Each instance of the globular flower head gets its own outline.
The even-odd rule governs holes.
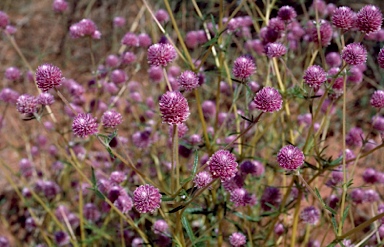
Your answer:
[[[90,135],[97,133],[98,129],[98,125],[96,121],[97,119],[92,117],[92,115],[88,113],[79,113],[74,119],[72,125],[72,129],[74,134],[79,137],[84,138]]]
[[[83,212],[85,219],[86,219],[91,222],[95,222],[99,220],[101,216],[101,214],[99,210],[97,208],[93,203],[88,203],[83,206]]]
[[[121,57],[121,64],[126,65],[133,64],[131,63],[135,62],[137,57],[136,56],[133,52],[125,52]]]
[[[212,177],[210,173],[206,171],[202,171],[202,172],[197,173],[194,179],[193,178],[194,187],[197,187],[199,189],[205,187],[207,185],[212,181]]]
[[[16,103],[16,107],[19,112],[23,114],[32,114],[37,112],[37,108],[38,104],[37,98],[33,96],[26,94],[22,94],[24,95],[19,96]]]
[[[271,18],[268,23],[268,29],[271,29],[277,32],[280,32],[285,30],[285,23],[281,20],[283,19],[277,18]]]
[[[372,95],[370,100],[370,104],[374,107],[379,108],[383,108],[384,106],[384,91],[380,90],[376,90]]]
[[[343,6],[334,10],[332,17],[332,24],[338,28],[345,30],[349,30],[354,26],[355,18],[356,20],[356,15],[354,11],[348,7],[344,6]]]
[[[378,130],[380,132],[384,132],[384,117],[380,116],[375,116],[373,117],[372,118],[372,125],[373,129]]]
[[[138,35],[139,45],[140,47],[147,48],[152,44],[152,40],[149,35],[145,33],[142,33]]]
[[[356,25],[359,30],[367,34],[378,31],[380,30],[382,23],[382,14],[380,8],[376,6],[372,5],[367,5],[363,7],[362,7],[357,14],[356,19]]]
[[[369,183],[373,184],[377,182],[378,182],[378,176],[379,174],[375,169],[371,168],[367,168],[364,172],[362,176],[365,183]]]
[[[352,127],[346,136],[346,144],[351,147],[361,147],[363,143],[364,135],[363,131],[361,128],[357,127]]]
[[[358,43],[351,43],[344,47],[342,51],[341,56],[345,62],[349,65],[358,65],[363,64],[366,62],[367,58],[367,51],[365,47],[362,44]]]
[[[286,54],[287,50],[285,46],[283,44],[279,43],[268,43],[265,47],[265,51],[266,55],[270,58],[276,57],[280,57]]]
[[[52,7],[54,11],[54,12],[58,13],[62,13],[66,11],[68,8],[68,4],[66,0],[54,0]]]
[[[193,72],[189,70],[185,70],[187,71],[182,72],[180,76],[177,79],[179,86],[185,90],[190,91],[198,87],[199,87],[199,79],[196,73]]]
[[[166,221],[161,219],[160,220],[156,220],[154,224],[153,225],[153,230],[155,234],[167,234],[168,232],[169,227]]]
[[[16,67],[8,67],[5,71],[5,78],[11,81],[17,81],[19,80],[21,75],[20,70]]]
[[[66,232],[62,231],[58,231],[54,233],[54,236],[55,242],[57,245],[58,246],[64,246],[69,244],[70,242],[70,238]]]
[[[169,20],[169,16],[166,10],[162,9],[158,9],[160,10],[156,11],[155,15],[156,19],[160,22],[167,22]]]
[[[262,163],[256,160],[245,160],[247,161],[243,161],[240,166],[240,169],[243,174],[250,174],[258,177],[264,174],[265,170],[265,169]]]
[[[105,128],[116,128],[116,126],[122,123],[122,115],[114,110],[109,110],[105,112],[104,112],[102,116],[102,123]]]
[[[278,208],[279,205],[281,201],[281,194],[279,189],[275,187],[266,187],[261,197],[260,202],[261,208],[265,211],[269,211],[275,208],[275,209]]]
[[[297,16],[297,14],[293,7],[286,5],[281,7],[278,12],[278,17],[282,20],[287,22],[290,21],[294,20]]]
[[[38,103],[42,105],[52,105],[54,102],[54,96],[52,94],[48,93],[41,93],[37,98]]]
[[[115,18],[114,16],[113,23],[114,27],[123,27],[126,23],[126,19],[124,17],[120,16],[116,16]]]
[[[380,67],[380,68],[384,68],[384,47],[382,48],[381,48],[379,52],[377,57],[378,63]]]
[[[110,76],[111,81],[115,83],[116,84],[120,84],[126,81],[127,77],[127,75],[124,70],[116,69],[117,70],[113,70]]]
[[[270,87],[264,87],[264,88],[257,92],[253,100],[255,104],[255,108],[263,112],[274,112],[280,110],[282,107],[282,101],[283,103],[282,97],[278,91],[274,88]]]
[[[139,45],[139,40],[136,34],[129,32],[125,34],[121,41],[121,44],[125,45],[129,47],[138,47]]]
[[[165,66],[172,62],[172,61],[176,59],[177,55],[175,48],[170,44],[159,43],[151,45],[148,49],[148,53],[147,56],[148,62],[150,65],[161,66]]]
[[[311,30],[311,35],[312,41],[316,43],[317,44],[321,44],[323,48],[329,45],[332,38],[333,31],[331,26],[330,23],[324,20],[320,20],[319,34],[318,36],[318,31],[316,27],[313,27]]]
[[[220,181],[225,181],[229,180],[236,175],[238,163],[236,161],[236,156],[231,153],[227,150],[218,150],[212,155],[208,161],[208,167],[209,169],[212,174],[213,178],[219,178],[222,180]]]
[[[321,66],[315,65],[311,65],[313,66],[308,67],[304,74],[303,78],[305,82],[309,87],[314,87],[312,88],[318,89],[321,85],[323,83],[327,80],[327,74]]]
[[[256,66],[254,62],[252,57],[248,56],[241,56],[235,60],[234,63],[232,71],[234,76],[243,80],[247,79],[253,74],[256,72]]]
[[[114,204],[121,212],[125,214],[129,212],[132,208],[133,206],[133,202],[130,196],[125,193],[121,193],[114,202]]]
[[[254,205],[256,202],[255,196],[247,192],[247,190],[243,188],[237,188],[232,191],[231,192],[230,201],[233,202],[235,207],[251,205]]]
[[[240,247],[245,245],[246,243],[246,236],[243,234],[239,232],[236,232],[230,235],[232,236],[229,237],[229,241],[232,246],[235,247]]]
[[[9,18],[7,14],[5,12],[1,11],[0,12],[0,27],[1,29],[5,29],[6,27],[9,23]]]
[[[62,76],[62,74],[61,70],[57,67],[51,64],[45,63],[47,64],[40,65],[36,70],[36,81],[38,88],[39,88],[44,92],[48,91],[50,89],[61,85],[61,84],[64,79]]]
[[[163,122],[169,124],[181,124],[187,120],[189,115],[190,115],[189,108],[187,100],[180,92],[176,91],[172,91],[172,92],[169,91],[164,94],[161,97],[159,101],[160,111],[162,115]]]
[[[151,212],[151,213],[155,212],[156,209],[160,207],[161,199],[162,196],[157,188],[151,185],[147,184],[143,185],[142,185],[135,189],[133,193],[134,205],[136,209],[139,213],[146,213]]]
[[[364,195],[363,202],[367,202],[371,203],[376,202],[380,199],[380,196],[376,190],[372,189],[367,189],[369,190],[364,191]]]
[[[16,103],[19,96],[19,93],[13,90],[14,89],[7,88],[3,88],[0,92],[0,101],[2,101],[6,103]]]
[[[312,225],[316,225],[319,220],[320,216],[320,211],[316,208],[314,206],[310,206],[305,208],[300,212],[300,218],[306,223]]]
[[[279,153],[277,155],[277,160],[280,166],[285,169],[288,170],[295,170],[301,166],[304,162],[305,157],[302,151],[298,148],[292,145],[287,145],[280,149]]]
[[[96,24],[91,20],[89,19],[82,19],[81,21],[74,24],[70,26],[70,36],[75,39],[78,38],[86,36],[89,36],[96,39],[100,38],[99,36],[101,35],[97,28]]]
[[[331,52],[327,54],[325,58],[327,64],[331,67],[336,67],[340,66],[342,62],[340,54],[336,52]]]

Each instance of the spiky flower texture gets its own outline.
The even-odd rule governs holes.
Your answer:
[[[227,150],[217,150],[211,157],[208,162],[208,167],[214,178],[219,178],[222,180],[220,181],[225,181],[229,180],[233,177],[234,177],[237,171],[238,164],[236,161],[236,157],[231,153]]]
[[[302,151],[298,148],[292,145],[287,145],[280,149],[279,153],[277,155],[277,160],[280,166],[285,169],[288,170],[295,170],[301,166],[304,162],[305,157]]]
[[[87,113],[79,113],[74,119],[72,125],[72,129],[74,134],[79,137],[84,138],[90,135],[97,133],[98,129],[98,125],[96,121],[96,118],[93,118],[91,114]]]
[[[162,115],[162,118],[164,123],[173,124],[181,124],[187,120],[190,113],[188,104],[187,100],[180,92],[176,91],[172,91],[172,92],[169,91],[164,94],[161,97],[159,101],[160,111]]]
[[[139,213],[146,213],[150,212],[151,213],[155,212],[156,209],[160,207],[161,199],[162,196],[157,188],[151,185],[147,184],[138,187],[133,193],[134,205],[136,209]]]
[[[48,90],[61,85],[63,79],[61,70],[58,67],[51,64],[46,63],[46,64],[41,65],[37,68],[36,73],[36,81],[38,88],[39,88],[44,92],[48,91]]]
[[[255,104],[255,108],[263,112],[269,112],[271,113],[280,110],[282,107],[282,101],[283,103],[282,97],[278,91],[274,88],[270,87],[265,87],[258,92],[257,92],[255,96],[253,101]]]

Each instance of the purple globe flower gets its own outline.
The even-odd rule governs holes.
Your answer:
[[[225,181],[229,180],[236,175],[238,163],[236,161],[236,157],[227,150],[218,150],[212,155],[208,161],[208,167],[210,171],[212,174],[213,178],[219,178],[222,180],[220,181]]]
[[[54,12],[58,13],[62,13],[66,11],[68,8],[68,4],[66,0],[54,0],[53,5],[52,3],[52,7],[54,11]]]
[[[331,52],[327,54],[325,58],[326,59],[326,63],[331,67],[336,67],[340,66],[342,62],[340,54],[337,52]]]
[[[287,145],[280,149],[279,153],[277,155],[277,160],[280,166],[285,169],[288,170],[295,170],[304,164],[304,161],[305,157],[302,151],[298,148],[292,145]]]
[[[17,92],[12,89],[8,88],[3,88],[0,92],[0,100],[6,103],[10,103],[14,104],[16,103],[19,96],[20,96],[18,92]]]
[[[239,232],[236,232],[230,235],[232,236],[229,237],[229,241],[232,246],[235,247],[240,247],[246,244],[246,236],[243,234]]]
[[[116,16],[115,18],[114,16],[113,23],[114,27],[122,27],[126,24],[126,20],[125,18],[120,16]]]
[[[195,178],[193,179],[194,187],[197,187],[199,189],[204,187],[209,184],[212,180],[212,177],[210,173],[206,171],[202,171],[202,172],[196,174]]]
[[[382,14],[380,8],[376,6],[372,5],[367,5],[363,7],[362,7],[357,14],[356,21],[356,25],[359,30],[367,34],[378,31],[380,30],[382,23]]]
[[[125,34],[121,41],[121,44],[125,45],[129,47],[138,47],[139,45],[139,41],[137,35],[133,33],[129,32]]]
[[[373,107],[379,108],[383,108],[384,106],[384,91],[380,90],[378,90],[374,92],[371,97],[370,102]]]
[[[246,189],[242,188],[238,188],[231,191],[230,201],[233,202],[235,207],[251,205],[253,205],[256,203],[256,199],[255,198],[252,194],[248,193]]]
[[[312,225],[316,225],[319,220],[320,216],[320,211],[316,208],[314,206],[310,206],[303,209],[300,214],[300,218],[306,223]]]
[[[349,30],[353,27],[356,15],[354,11],[348,7],[344,6],[343,6],[334,10],[332,17],[332,24],[338,28],[345,30]]]
[[[161,219],[160,220],[156,220],[154,224],[153,225],[153,230],[155,234],[168,234],[169,228],[169,227],[166,221]]]
[[[254,104],[255,104],[255,108],[263,112],[272,112],[270,113],[280,110],[282,107],[282,101],[283,103],[282,97],[278,91],[274,88],[270,87],[265,87],[258,92],[257,92],[253,100]]]
[[[51,64],[44,64],[39,66],[36,70],[36,81],[38,88],[39,88],[44,92],[48,91],[50,89],[61,85],[61,84],[64,79],[62,76],[62,74],[61,70],[57,67]]]
[[[9,18],[8,16],[5,12],[1,11],[0,12],[0,29],[5,29],[9,23]]]
[[[325,47],[329,45],[332,38],[333,31],[331,26],[330,23],[324,20],[320,20],[320,28],[319,26],[320,40],[319,37],[318,32],[316,27],[313,27],[311,30],[311,37],[313,42],[317,44],[321,43],[322,47]]]
[[[105,128],[116,128],[116,126],[122,123],[122,115],[119,113],[113,110],[109,110],[105,112],[104,112],[101,119],[102,123]]]
[[[23,114],[32,114],[37,112],[37,108],[38,102],[36,97],[26,94],[22,94],[24,95],[19,96],[16,103],[16,107],[19,112]]]
[[[166,10],[162,9],[158,9],[160,10],[156,11],[155,15],[156,19],[160,22],[167,22],[169,20],[169,16]]]
[[[359,43],[351,43],[344,47],[342,51],[341,56],[345,62],[349,65],[358,65],[363,64],[366,62],[367,58],[367,51],[364,46]]]
[[[281,203],[281,194],[279,189],[275,187],[266,187],[261,197],[260,202],[261,208],[265,211],[269,211],[275,208],[278,208],[280,203]]]
[[[384,47],[382,48],[381,48],[379,52],[377,57],[378,63],[380,67],[380,68],[384,68]]]
[[[322,67],[321,67],[317,65],[313,65],[313,66],[308,67],[304,74],[303,78],[305,82],[309,87],[314,87],[312,88],[318,89],[321,85],[323,83],[327,80],[327,74]]]
[[[5,74],[5,78],[11,81],[17,81],[19,80],[21,75],[20,70],[16,67],[10,67],[6,69]]]
[[[276,57],[280,57],[286,54],[287,51],[285,46],[283,44],[279,43],[268,43],[265,47],[265,51],[266,55],[270,58]]]
[[[129,212],[132,208],[133,206],[133,202],[131,198],[131,197],[126,194],[122,193],[124,194],[120,194],[116,200],[114,201],[114,205],[123,213],[125,214]]]
[[[232,71],[234,76],[243,80],[245,80],[249,78],[250,76],[256,72],[256,66],[251,56],[241,56],[235,60],[234,63]]]
[[[134,205],[136,209],[139,213],[146,213],[151,212],[151,213],[155,212],[156,209],[160,207],[161,199],[162,196],[157,188],[151,185],[147,184],[146,185],[142,185],[135,189],[133,193]]]
[[[297,14],[293,7],[286,5],[281,7],[278,12],[278,17],[282,20],[288,22],[288,21],[292,21],[296,18]]]
[[[70,26],[70,36],[75,39],[78,38],[86,36],[89,36],[96,39],[100,38],[100,33],[97,29],[97,27],[95,23],[92,20],[88,19],[82,19],[81,21],[74,24]]]
[[[92,115],[88,113],[79,113],[74,119],[72,125],[72,129],[74,134],[79,137],[84,138],[90,135],[96,134],[98,130],[98,125],[96,121],[97,119],[92,117]]]
[[[186,99],[180,92],[176,91],[169,92],[168,90],[168,92],[162,95],[159,101],[160,111],[162,115],[162,118],[164,123],[173,124],[181,124],[187,120],[189,115],[190,115],[188,103]]]
[[[152,41],[149,35],[145,33],[142,33],[138,35],[139,45],[140,47],[147,48],[152,44]]]
[[[179,86],[185,90],[190,91],[198,87],[199,87],[199,79],[197,75],[193,72],[189,70],[185,70],[177,79],[177,83],[178,81]]]
[[[51,105],[53,104],[55,100],[54,101],[54,96],[52,94],[48,93],[41,93],[37,98],[38,103],[42,105]]]
[[[174,60],[176,59],[177,55],[175,48],[170,44],[157,43],[152,45],[148,48],[148,52],[147,56],[148,62],[150,65],[161,66],[166,66]]]

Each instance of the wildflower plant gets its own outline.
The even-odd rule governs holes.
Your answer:
[[[0,89],[0,129],[2,136],[0,147],[0,246],[319,246],[382,246],[384,234],[384,201],[381,193],[384,182],[381,151],[384,146],[384,89],[382,76],[384,65],[382,14],[379,4],[363,5],[328,4],[323,0],[314,0],[310,5],[288,4],[266,0],[263,5],[253,1],[163,1],[144,0],[133,5],[121,1],[120,6],[53,0],[49,4],[24,1],[27,6],[0,3],[0,31],[3,43],[1,51],[3,83]],[[24,25],[25,9],[37,12],[26,16],[28,23]]]

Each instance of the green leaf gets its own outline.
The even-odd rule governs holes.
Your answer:
[[[338,230],[337,221],[336,223],[335,215],[332,215],[331,220],[334,232],[337,234]]]
[[[195,241],[195,236],[191,227],[186,217],[184,216],[186,215],[182,215],[181,219],[183,226],[185,229],[189,238],[191,241],[191,242]]]
[[[344,222],[347,216],[348,216],[348,212],[350,208],[350,205],[348,205],[345,209],[343,213],[341,224],[344,225]]]
[[[198,150],[196,150],[195,153],[193,168],[192,173],[194,175],[196,174],[197,170],[199,157],[198,156]]]
[[[97,182],[94,169],[91,165],[91,181],[93,186],[96,186],[97,184]]]
[[[180,206],[179,206],[169,211],[168,213],[174,213],[184,208],[186,206],[182,205]]]

